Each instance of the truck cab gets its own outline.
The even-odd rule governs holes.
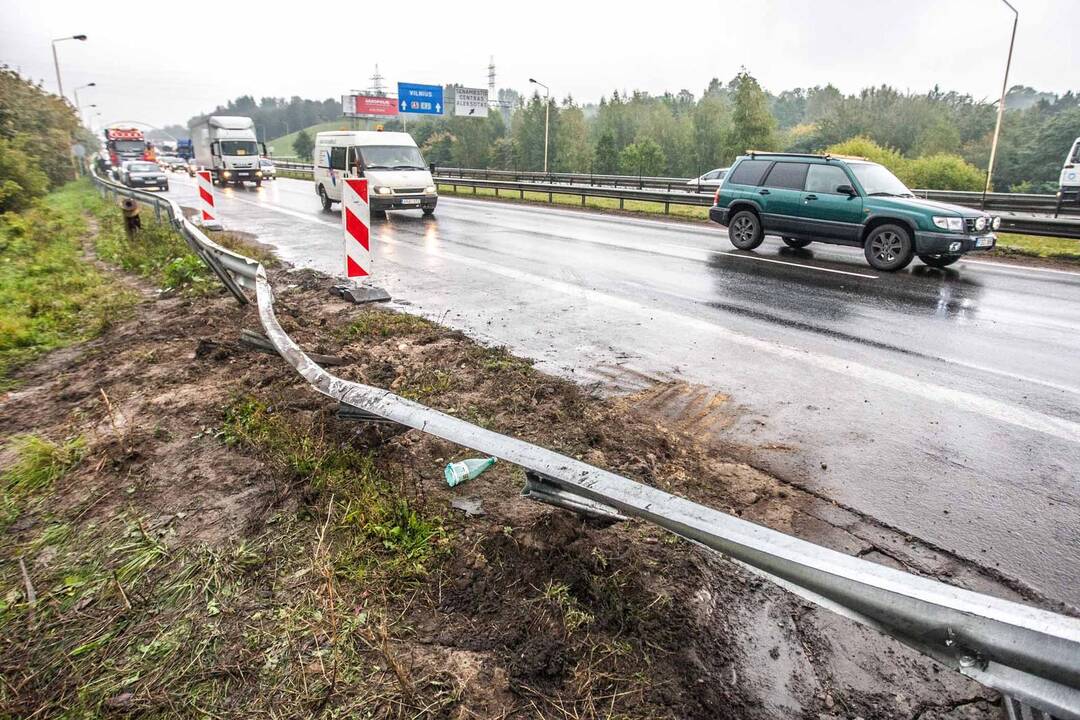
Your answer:
[[[210,171],[214,183],[219,185],[240,184],[251,182],[260,187],[263,175],[260,165],[260,157],[265,154],[265,147],[257,141],[252,118],[227,116],[211,116],[190,126],[191,137],[195,158],[200,168]]]
[[[366,178],[369,182],[369,201],[371,210],[376,214],[391,210],[420,209],[426,217],[433,214],[438,200],[437,189],[420,151],[411,135],[401,132],[358,131],[318,132],[315,141],[313,171],[316,191],[324,210],[330,211],[333,202],[341,202],[343,179]]]

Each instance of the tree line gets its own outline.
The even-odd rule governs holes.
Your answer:
[[[448,115],[433,119],[409,118],[408,128],[430,161],[438,165],[540,171],[544,164],[544,114],[549,110],[549,168],[553,171],[691,177],[728,164],[747,149],[819,152],[840,147],[862,147],[914,184],[943,189],[982,189],[998,103],[936,88],[926,93],[903,92],[883,84],[847,96],[832,85],[769,92],[745,69],[726,82],[714,78],[698,96],[686,89],[662,94],[612,92],[595,103],[581,104],[572,97],[546,100],[537,93],[526,97],[508,89],[499,92],[503,108],[481,119]],[[1059,96],[1018,85],[1009,90],[994,176],[994,190],[1036,192],[1055,192],[1063,158],[1080,132],[1080,102],[1072,91]],[[261,138],[269,139],[321,122],[342,119],[338,99],[319,101],[244,96],[214,111],[254,117]],[[402,130],[399,118],[384,122],[386,130]],[[455,86],[449,85],[445,93],[451,101]],[[312,138],[300,139],[303,151]]]

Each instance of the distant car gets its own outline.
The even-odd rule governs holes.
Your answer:
[[[121,166],[120,177],[122,183],[128,187],[137,188],[158,188],[168,191],[169,185],[167,177],[158,165],[149,161],[127,161]]]
[[[729,168],[724,167],[712,170],[698,177],[687,182],[687,186],[699,187],[714,190],[719,187],[727,173]]]
[[[276,179],[276,169],[271,159],[267,158],[260,158],[260,167],[262,171],[262,176],[264,180]]]
[[[171,171],[177,170],[177,169],[186,165],[182,159],[174,156],[160,156],[157,161],[159,165],[163,169]]]

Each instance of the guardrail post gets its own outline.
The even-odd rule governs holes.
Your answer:
[[[155,216],[157,222],[160,223],[161,219],[161,208],[159,203],[155,202],[154,204]]]

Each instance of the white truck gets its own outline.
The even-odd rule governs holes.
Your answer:
[[[433,215],[438,201],[437,188],[422,155],[413,138],[408,133],[372,131],[319,132],[315,139],[313,172],[315,189],[324,210],[329,211],[333,202],[340,202],[343,179],[366,178],[369,182],[369,203],[372,214],[381,215],[388,210],[419,209],[426,216]]]
[[[265,148],[257,139],[253,120],[247,117],[229,116],[210,116],[189,126],[195,161],[201,170],[210,170],[215,185],[241,184],[245,182],[253,182],[257,186],[261,185],[263,175],[260,165],[260,156],[265,154]]]

